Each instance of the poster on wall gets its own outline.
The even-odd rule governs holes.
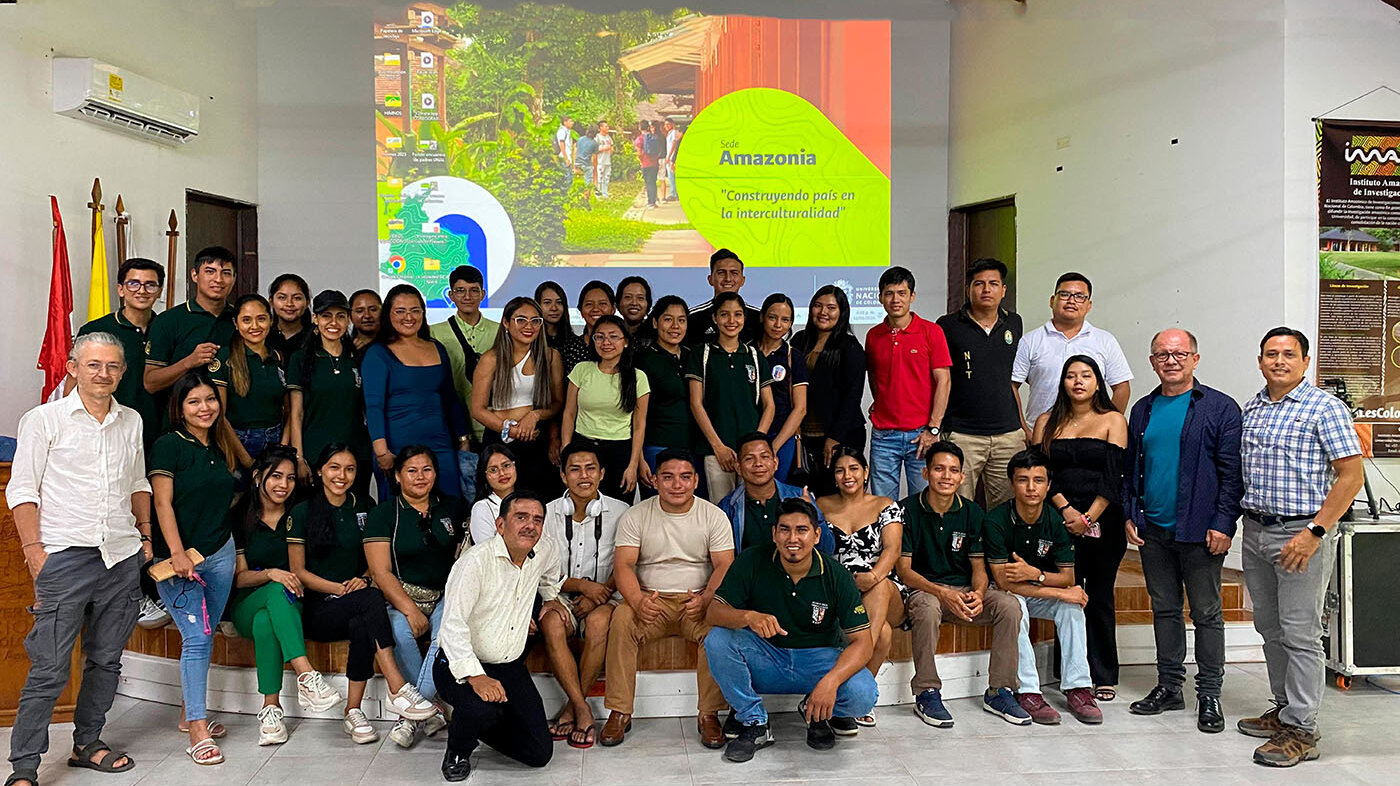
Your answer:
[[[1319,318],[1318,345],[1314,353],[1319,384],[1347,394],[1367,454],[1382,457],[1400,457],[1400,122],[1322,120],[1317,123],[1319,222]]]
[[[817,288],[834,282],[848,293],[854,322],[881,319],[875,282],[890,262],[891,86],[889,20],[811,20],[712,15],[693,9],[595,12],[531,2],[505,9],[472,3],[414,3],[378,12],[374,26],[374,96],[378,257],[381,289],[406,281],[420,288],[439,320],[452,305],[446,297],[449,272],[469,263],[484,273],[487,308],[501,308],[511,296],[532,295],[541,281],[556,280],[573,301],[584,283],[595,278],[614,285],[628,274],[646,277],[655,293],[677,293],[694,306],[711,298],[707,262],[716,248],[730,248],[745,262],[744,294],[759,303],[770,292],[785,291],[802,307]]]

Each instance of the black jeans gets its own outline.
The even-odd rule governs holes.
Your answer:
[[[1225,665],[1225,646],[1221,591],[1221,575],[1225,554],[1212,555],[1204,543],[1176,542],[1173,532],[1145,522],[1138,531],[1145,544],[1139,548],[1140,557],[1153,612],[1153,625],[1157,656],[1158,683],[1165,687],[1180,690],[1185,680],[1186,632],[1183,617],[1183,585],[1195,631],[1196,687],[1198,696],[1220,697]]]
[[[395,643],[388,617],[385,598],[378,588],[368,587],[340,596],[332,596],[308,590],[304,597],[303,622],[304,634],[308,640],[323,642],[349,641],[346,675],[350,681],[367,681],[373,676],[375,654],[379,648],[393,649]]]
[[[503,704],[483,701],[469,683],[459,683],[452,674],[445,654],[440,653],[433,666],[438,695],[454,708],[448,728],[448,750],[467,758],[482,741],[504,755],[532,767],[544,767],[552,758],[553,742],[549,732],[541,698],[526,667],[524,653],[516,660],[500,664],[482,663],[486,675],[500,682],[508,699]]]
[[[657,184],[658,166],[652,166],[650,167],[644,167],[642,171],[648,203],[648,205],[653,206],[657,205]]]
[[[1115,593],[1116,577],[1127,546],[1122,515],[1117,505],[1111,505],[1100,518],[1101,534],[1100,538],[1074,537],[1076,580],[1089,597],[1085,608],[1087,652],[1092,680],[1095,686],[1117,686],[1119,679],[1119,661],[1116,642],[1116,612]]]
[[[541,424],[539,437],[532,441],[513,440],[509,443],[502,443],[499,431],[486,430],[482,441],[483,447],[494,444],[501,444],[510,449],[516,464],[516,490],[532,490],[546,500],[552,500],[560,496],[564,489],[558,466],[550,461],[547,424]],[[476,484],[478,498],[485,498],[491,491],[486,479],[486,462],[478,460]]]

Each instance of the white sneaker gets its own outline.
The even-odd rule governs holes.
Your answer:
[[[406,749],[410,748],[416,743],[419,731],[424,723],[400,718],[393,727],[388,736],[398,746]]]
[[[224,620],[218,623],[216,630],[226,638],[240,638],[236,627],[231,620]]]
[[[405,683],[398,692],[389,694],[387,703],[388,707],[401,717],[411,720],[420,721],[427,720],[439,712],[437,706],[425,699],[413,683]]]
[[[356,744],[366,744],[378,741],[379,736],[368,720],[364,712],[357,707],[348,711],[343,722],[343,728]]]
[[[328,684],[321,673],[314,669],[297,677],[298,704],[303,710],[319,712],[327,711],[342,702],[344,698]]]
[[[284,711],[278,706],[272,705],[262,708],[257,715],[259,722],[259,746],[265,746],[282,744],[288,741],[288,731],[284,722]]]
[[[448,721],[443,713],[440,711],[431,718],[423,722],[424,736],[431,737],[448,725]]]
[[[160,602],[143,596],[139,606],[138,626],[144,629],[154,629],[162,627],[171,621],[171,616]]]

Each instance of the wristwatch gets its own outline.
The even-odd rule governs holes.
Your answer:
[[[940,428],[936,426],[925,426],[923,430],[927,433],[935,437],[939,436],[941,432]]]
[[[1047,575],[1042,571],[1039,576],[1035,583],[1038,584],[1043,585],[1044,581]]]
[[[1314,522],[1310,522],[1305,529],[1315,536],[1320,539],[1324,538],[1327,534],[1327,529]]]

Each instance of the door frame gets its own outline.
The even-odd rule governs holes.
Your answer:
[[[235,256],[235,295],[259,291],[258,226],[256,204],[194,189],[186,189],[186,225],[188,233],[189,220],[188,216],[190,203],[198,203],[210,206],[233,210],[236,216],[237,234],[236,248],[231,249]],[[193,260],[193,256],[199,249],[187,242],[187,267]]]
[[[991,209],[1015,206],[1015,195],[1012,194],[979,202],[958,206],[950,209],[948,215],[948,239],[949,245],[947,275],[947,311],[952,312],[961,308],[966,298],[966,279],[967,271],[972,261],[969,257],[968,240],[968,223],[970,213]]]

